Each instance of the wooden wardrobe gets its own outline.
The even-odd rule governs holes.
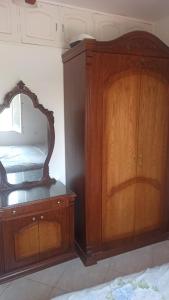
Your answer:
[[[94,40],[84,40],[63,55],[64,71],[66,154],[66,170],[67,186],[73,190],[78,196],[76,204],[76,247],[82,259],[86,265],[94,264],[99,259],[163,240],[169,238],[169,48],[156,37],[149,33],[143,32],[131,32],[111,42],[98,42]]]

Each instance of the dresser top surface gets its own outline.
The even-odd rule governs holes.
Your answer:
[[[13,206],[25,204],[30,202],[34,202],[34,201],[47,199],[62,196],[69,196],[74,195],[71,191],[67,189],[65,185],[58,181],[55,181],[57,182],[49,186],[43,186],[35,187],[30,189],[16,190],[9,193],[0,192],[0,208],[7,208],[11,206]]]

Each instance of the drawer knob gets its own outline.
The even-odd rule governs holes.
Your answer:
[[[59,204],[62,202],[59,200],[56,202]]]
[[[41,217],[40,215],[40,219],[43,220],[44,218],[43,214]]]
[[[34,218],[33,216],[32,221],[35,222],[36,220],[35,216]]]
[[[12,214],[16,214],[16,210],[14,210],[13,209]]]

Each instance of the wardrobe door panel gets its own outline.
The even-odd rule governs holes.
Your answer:
[[[136,195],[136,207],[135,226],[135,230],[136,234],[138,234],[147,231],[152,231],[159,228],[162,221],[162,214],[163,208],[160,190],[156,188],[156,187],[149,184],[143,183],[139,183],[137,184]]]
[[[102,224],[102,237],[104,241],[108,240],[117,239],[132,235],[134,231],[135,205],[135,194],[136,172],[137,144],[137,125],[139,104],[138,100],[139,86],[139,73],[131,70],[120,72],[120,75],[109,78],[108,83],[105,89],[103,100],[104,113],[103,142],[103,158],[102,181],[102,214],[103,219]],[[119,60],[120,69],[122,67]]]
[[[132,186],[129,186],[123,190],[119,191],[113,195],[112,196],[112,197],[107,195],[107,197],[106,201],[104,205],[103,226],[103,238],[105,241],[119,239],[126,237],[132,236],[134,231],[134,225],[135,203],[135,185],[130,185]]]
[[[137,177],[141,179],[142,183],[137,186],[136,199],[136,223],[135,228],[136,232],[159,229],[164,221],[164,203],[166,202],[164,190],[165,192],[166,164],[167,166],[168,139],[169,119],[169,103],[168,82],[163,79],[162,75],[153,73],[149,71],[143,71],[141,78],[140,112],[139,121],[138,150]]]

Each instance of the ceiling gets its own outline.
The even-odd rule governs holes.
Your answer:
[[[165,17],[169,16],[169,0],[57,0],[46,0],[46,1],[59,3],[77,6],[79,7],[92,9],[108,13],[117,14],[130,17],[142,19],[148,21],[156,21]]]

